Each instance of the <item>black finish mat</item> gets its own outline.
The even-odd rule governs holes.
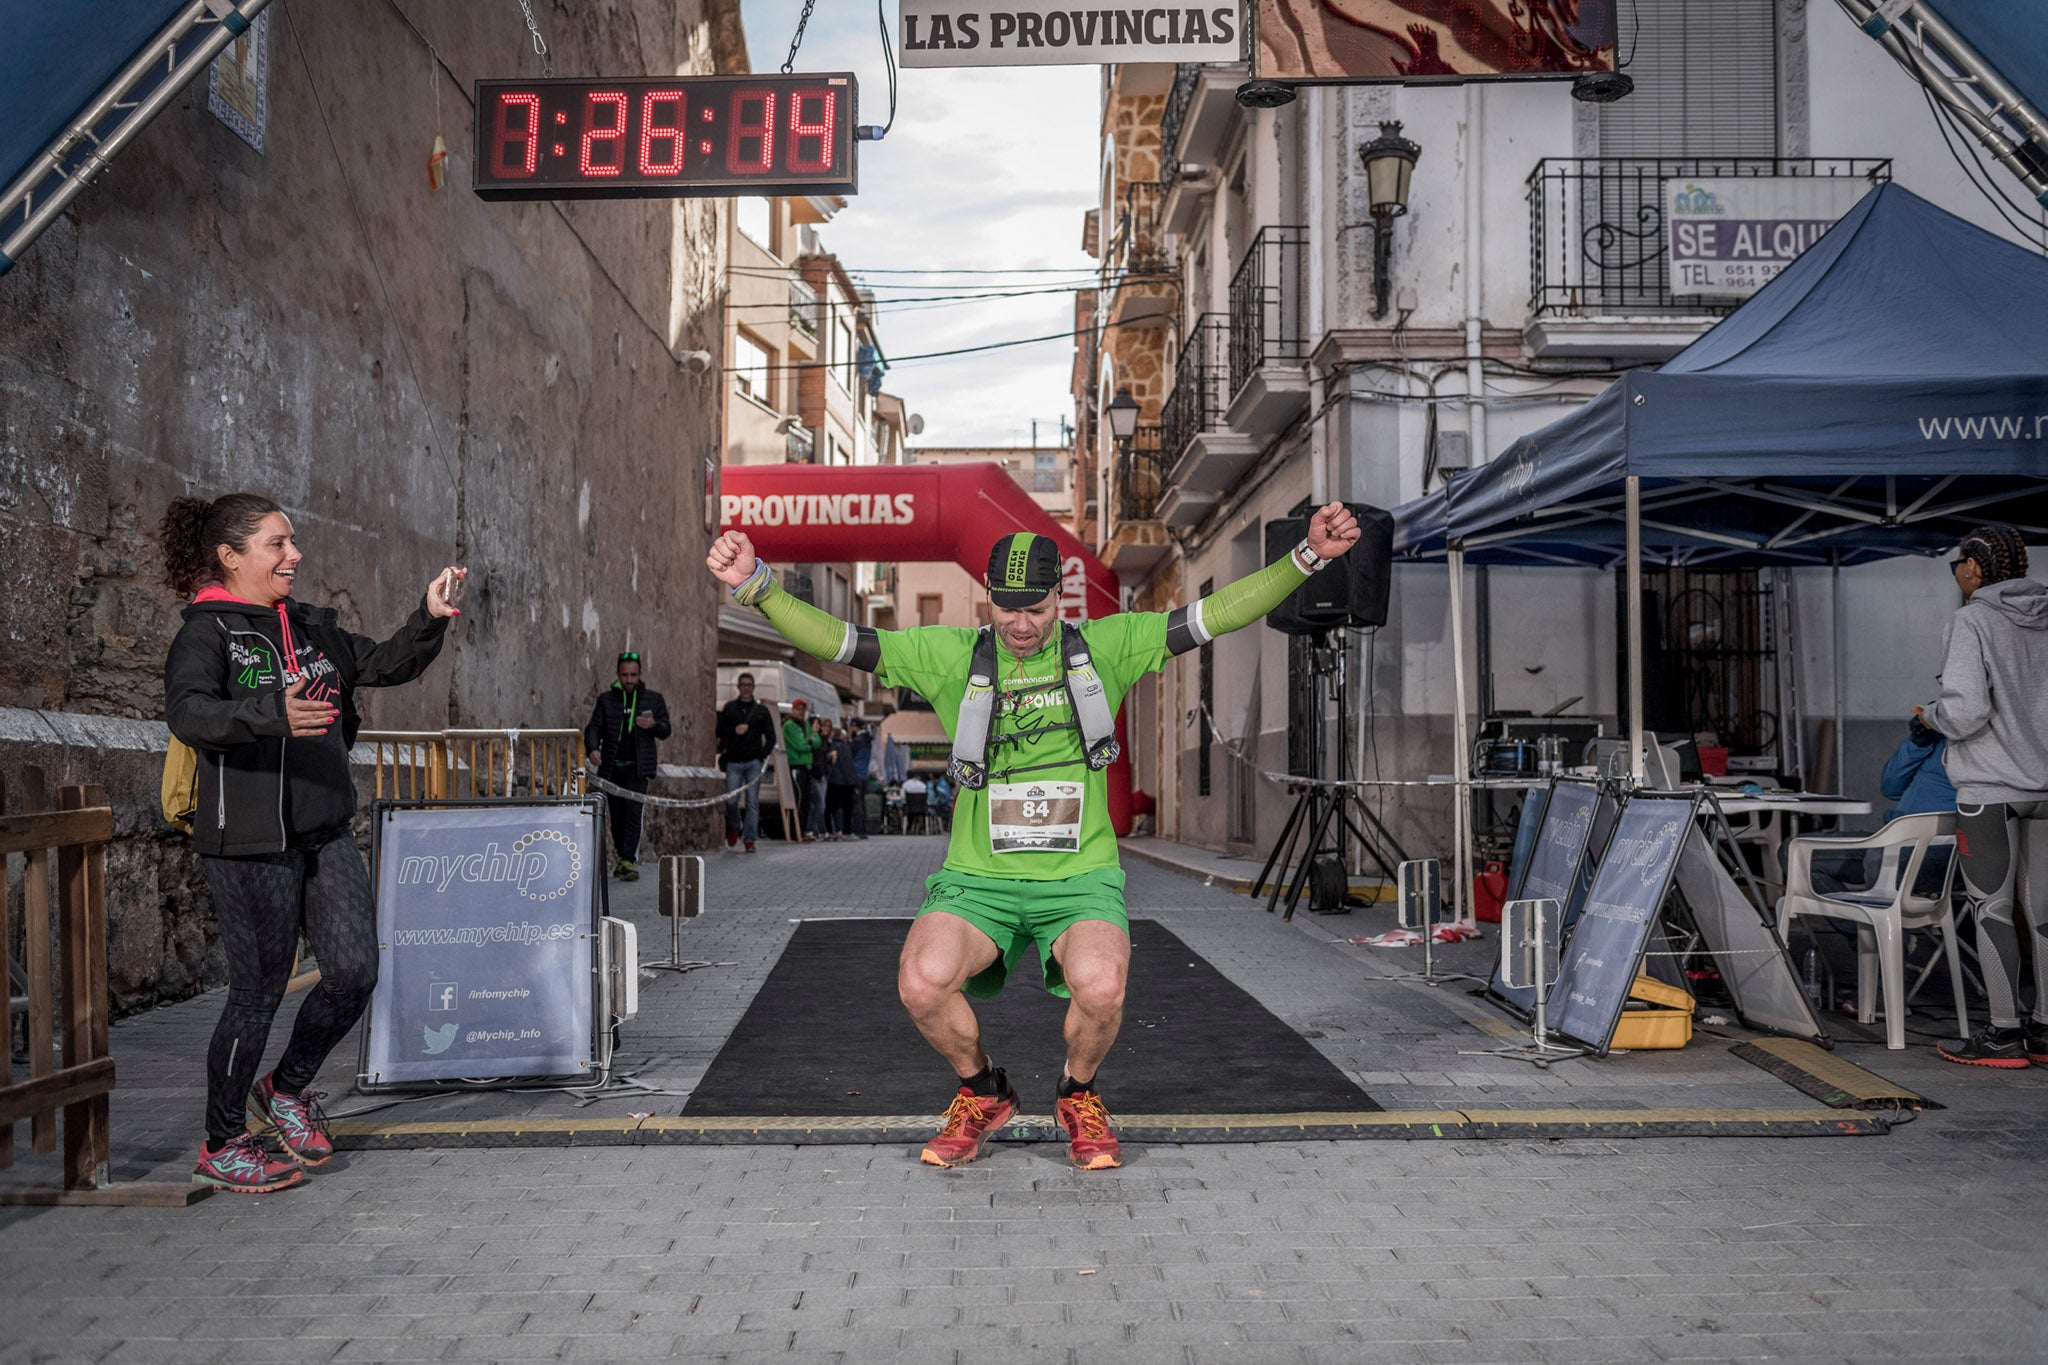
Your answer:
[[[751,1005],[682,1110],[686,1117],[932,1115],[942,1111],[951,1098],[950,1072],[908,1020],[895,990],[897,959],[910,922],[900,919],[851,919],[802,922]],[[1314,1047],[1155,920],[1132,922],[1133,955],[1123,1031],[1099,1078],[1112,1112],[1207,1115],[1377,1111],[1381,1108]],[[1061,1028],[1068,1002],[1045,992],[1036,951],[1023,956],[1001,996],[973,1001],[990,1057],[1008,1072],[1025,1113],[1050,1113],[1065,1054]]]

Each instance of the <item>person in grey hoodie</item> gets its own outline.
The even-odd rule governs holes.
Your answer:
[[[1988,997],[1989,1021],[1966,1042],[1939,1044],[1941,1056],[1961,1064],[2006,1068],[2048,1065],[2048,995],[2043,992],[2042,963],[2048,959],[2048,586],[2028,577],[2027,547],[2015,527],[1993,524],[1973,530],[1964,538],[1950,567],[1965,601],[1949,626],[1938,699],[1915,711],[1926,727],[1946,738],[1945,767],[1957,793],[1957,856],[1969,905],[1975,912],[1979,955]],[[2018,1001],[2019,948],[2015,922],[2016,888],[2025,888],[2021,915],[2035,937],[2032,957],[2036,991],[2032,1017],[2022,1025]]]

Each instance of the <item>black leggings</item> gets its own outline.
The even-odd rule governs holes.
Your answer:
[[[1991,1026],[2008,1028],[2020,1025],[2018,991],[2020,964],[2016,919],[2027,924],[2032,933],[2035,983],[2034,1022],[2048,1025],[2048,993],[2041,989],[2044,961],[2048,961],[2048,801],[2012,804],[1958,805],[1957,835],[1958,861],[1968,902],[1975,913],[1980,967],[1983,973]]]
[[[246,1098],[257,1077],[273,1019],[282,1001],[303,927],[322,976],[300,1009],[287,1046],[275,1070],[279,1088],[295,1093],[310,1084],[332,1049],[349,1033],[367,1006],[377,978],[378,958],[372,893],[365,865],[352,837],[345,832],[326,841],[273,854],[201,858],[228,963],[229,996],[208,1050],[207,1138],[216,1144],[243,1131]]]

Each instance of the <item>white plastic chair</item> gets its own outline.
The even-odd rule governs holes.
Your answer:
[[[1955,815],[1945,813],[1902,816],[1866,836],[1798,836],[1787,843],[1786,892],[1779,902],[1779,934],[1786,937],[1795,916],[1825,917],[1859,924],[1857,1019],[1865,1024],[1874,1020],[1876,987],[1882,983],[1887,1049],[1903,1050],[1908,999],[1904,983],[1903,935],[1907,930],[1928,929],[1939,931],[1956,1004],[1958,1037],[1968,1037],[1963,972],[1949,894],[1957,863],[1953,853]],[[1835,853],[1880,851],[1880,864],[1869,889],[1824,893],[1813,889],[1811,861],[1817,852]],[[1921,894],[1916,887],[1922,865],[1931,849],[1945,846],[1951,850],[1937,894]]]

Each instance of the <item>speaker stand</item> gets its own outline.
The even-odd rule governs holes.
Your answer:
[[[1291,920],[1320,856],[1334,856],[1347,873],[1346,895],[1326,913],[1349,913],[1347,839],[1354,839],[1390,883],[1396,878],[1395,863],[1406,860],[1406,853],[1354,788],[1343,786],[1304,785],[1297,790],[1290,814],[1250,892],[1254,899],[1264,893],[1276,870],[1294,869],[1285,882],[1273,881],[1265,910],[1270,914],[1286,892],[1285,920]],[[1332,693],[1338,712],[1338,782],[1348,778],[1348,679],[1340,632],[1326,631],[1312,639],[1310,675],[1305,681],[1310,696],[1309,718],[1316,745],[1311,756],[1311,778],[1320,779],[1325,769],[1324,740],[1325,692]],[[1298,862],[1293,861],[1297,844],[1302,848]]]

